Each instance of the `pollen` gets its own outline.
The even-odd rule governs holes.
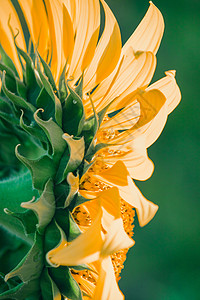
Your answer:
[[[133,235],[133,230],[134,226],[133,224],[134,220],[135,212],[130,205],[123,200],[121,198],[121,214],[123,222],[124,228],[124,229],[129,236],[130,237],[134,236]],[[126,254],[127,256],[128,249],[122,249],[111,255],[112,263],[113,265],[116,278],[117,281],[119,281],[121,277],[120,278],[120,274],[122,270],[124,267],[124,263],[126,259]]]
[[[89,214],[83,207],[79,206],[74,210],[73,215],[73,217],[76,223],[81,226],[90,226],[91,224],[91,219]]]

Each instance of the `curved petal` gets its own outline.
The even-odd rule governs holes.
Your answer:
[[[158,115],[162,108],[164,109],[166,100],[165,96],[158,90],[152,89],[150,90],[145,90],[147,91],[139,90],[136,93],[134,92],[126,97],[128,98],[123,99],[123,105],[125,106],[127,105],[135,99],[140,103],[141,110],[141,114],[139,120],[132,128],[114,136],[114,138],[109,140],[108,142],[110,143],[123,144],[127,143],[133,140],[134,138],[139,136],[143,134],[147,129],[154,121]]]
[[[145,16],[132,35],[128,40],[123,47],[122,52],[123,54],[127,51],[130,46],[136,51],[152,51],[155,55],[158,49],[163,35],[164,29],[164,21],[161,13],[155,5],[150,1],[150,6]]]
[[[22,49],[26,51],[26,46],[24,37],[23,32],[20,21],[16,12],[10,0],[4,0],[2,5],[1,6],[0,30],[0,42],[6,52],[10,57],[13,61],[20,75],[22,76],[22,72],[16,48],[14,42],[14,38],[12,33],[13,30],[14,35],[18,34],[16,40],[18,46]],[[12,27],[12,31],[11,30]]]
[[[108,6],[104,0],[101,0],[105,13],[105,27],[102,35],[97,46],[94,56],[89,66],[84,75],[84,91],[85,93],[91,90],[104,79],[113,71],[117,64],[120,57],[121,51],[121,36],[119,27],[117,22],[113,14]]]
[[[48,53],[50,40],[49,39],[49,30],[47,17],[44,4],[42,0],[36,0],[38,1],[30,0],[18,0],[19,3],[23,12],[26,22],[27,23],[33,44],[37,46],[39,52],[43,59],[46,60]]]
[[[132,247],[135,243],[127,234],[124,229],[123,222],[121,218],[117,218],[119,219],[114,220],[111,225],[106,235],[105,236],[105,240],[103,244],[103,246],[101,250],[101,256],[104,257],[108,256],[122,249],[124,249]]]
[[[117,161],[123,161],[131,177],[137,180],[147,180],[152,174],[154,169],[154,165],[153,163],[149,158],[147,154],[146,145],[146,140],[145,135],[142,135],[135,138],[128,144],[124,146],[125,145],[110,146],[106,152],[99,153],[100,155],[100,159],[106,164],[110,167],[112,167],[116,162]]]
[[[101,299],[111,300],[115,299],[116,300],[124,300],[124,296],[123,295],[119,289],[118,284],[117,284],[114,271],[110,257],[106,257],[108,258],[103,259],[101,265],[100,273],[99,278],[95,291],[94,300],[103,300]]]
[[[176,82],[175,76],[176,72],[173,70],[165,72],[166,76],[163,78],[159,80],[147,88],[147,90],[156,89],[162,92],[166,98],[166,103],[168,107],[168,114],[170,114],[176,107],[179,103],[181,99],[181,93],[179,88]]]
[[[100,6],[98,0],[87,0],[83,1],[79,0],[76,0],[76,12],[77,24],[76,35],[73,54],[70,66],[68,75],[73,77],[75,82],[81,75],[87,64],[89,64],[93,57],[96,46],[98,39],[98,34],[100,26]]]
[[[142,52],[134,54],[132,50],[130,50],[126,60],[125,58],[121,65],[121,67],[113,82],[110,86],[105,95],[102,99],[95,100],[98,92],[99,92],[98,87],[92,95],[93,100],[97,111],[99,111],[111,102],[114,98],[116,100],[109,106],[108,112],[111,112],[123,108],[123,99],[138,88],[147,86],[150,82],[153,76],[156,66],[156,59],[155,55],[151,52]],[[99,89],[103,88],[100,85]]]
[[[118,188],[120,196],[124,200],[136,209],[140,225],[143,226],[147,224],[154,216],[157,210],[158,210],[158,206],[146,199],[141,193],[129,175],[124,163],[121,161],[117,161],[114,166],[107,170],[102,172],[98,175],[93,176],[97,178],[110,186],[114,186]]]
[[[69,266],[73,266],[77,265],[90,263],[99,259],[100,255],[101,248],[103,243],[103,239],[101,231],[101,221],[102,213],[100,210],[94,222],[87,231],[86,231],[79,236],[68,245],[67,244],[63,245],[62,249],[59,247],[52,250],[47,253],[47,258],[51,263],[59,265]],[[94,242],[95,239],[95,244]]]

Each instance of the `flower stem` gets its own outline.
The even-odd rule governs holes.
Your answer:
[[[25,241],[26,243],[32,244],[33,238],[31,235],[27,236],[25,235],[23,227],[20,222],[15,218],[9,215],[4,212],[4,208],[8,208],[10,211],[17,212],[22,212],[25,210],[19,205],[23,202],[31,200],[33,196],[37,196],[37,191],[33,190],[31,174],[27,171],[21,172],[16,176],[9,178],[3,179],[0,183],[0,226],[2,226],[9,231]]]

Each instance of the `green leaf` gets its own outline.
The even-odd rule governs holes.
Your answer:
[[[31,210],[26,210],[28,211],[18,213],[10,211],[10,210],[6,208],[4,211],[5,213],[14,217],[18,219],[22,224],[24,228],[26,234],[34,233],[36,230],[37,219],[35,215]]]
[[[38,199],[34,202],[33,203],[34,199],[30,201],[21,203],[21,207],[29,209],[34,211],[38,219],[38,222],[37,227],[40,234],[43,234],[44,232],[45,227],[50,223],[54,215],[56,206],[55,203],[55,199],[53,189],[53,183],[51,179],[49,179],[46,184],[43,192],[39,199]]]
[[[35,120],[40,127],[42,128],[49,140],[51,144],[53,151],[53,158],[56,163],[58,163],[66,147],[66,144],[62,137],[63,136],[63,132],[61,128],[51,119],[47,120],[49,121],[44,121],[40,118],[39,118],[37,114],[39,110],[34,114],[34,116]]]
[[[17,276],[25,283],[33,280],[39,278],[43,268],[43,243],[42,236],[36,232],[34,244],[30,250],[27,254],[15,268],[4,277],[6,281],[13,277]]]
[[[78,284],[73,278],[68,267],[61,267],[57,268],[51,268],[49,271],[50,275],[56,284],[62,294],[66,297],[70,299],[77,300],[82,300],[82,294]]]
[[[67,142],[69,151],[69,156],[65,155],[67,153],[65,152],[60,162],[60,164],[56,177],[56,182],[59,183],[63,181],[67,176],[67,173],[72,172],[78,168],[78,167],[81,163],[84,157],[85,146],[83,137],[80,139],[75,140],[74,138],[66,133],[63,136],[64,140]]]
[[[46,155],[34,160],[29,159],[25,157],[18,152],[19,145],[17,145],[15,151],[15,153],[17,157],[30,171],[32,176],[33,186],[37,189],[41,191],[44,189],[45,184],[50,178],[54,178],[56,171],[55,167],[51,158],[50,158]]]
[[[50,276],[47,269],[44,269],[44,270],[41,276],[40,283],[41,291],[43,299],[53,300],[60,299],[61,299],[61,295],[60,292],[55,283]]]

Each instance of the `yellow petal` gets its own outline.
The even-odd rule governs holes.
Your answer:
[[[156,59],[155,55],[151,52],[142,52],[138,54],[136,52],[135,55],[131,49],[127,58],[123,60],[120,70],[118,70],[118,75],[115,76],[115,80],[113,82],[110,86],[106,94],[102,99],[96,100],[96,96],[98,99],[100,93],[101,95],[103,86],[106,85],[106,81],[99,86],[92,95],[93,100],[97,111],[99,111],[111,102],[114,98],[116,100],[109,106],[108,112],[111,112],[120,109],[124,107],[124,98],[125,98],[134,91],[138,89],[136,88],[147,86],[150,82],[153,76],[155,70],[156,64]]]
[[[92,59],[98,38],[98,32],[100,25],[100,6],[98,0],[87,0],[83,1],[79,0],[76,0],[76,10],[77,24],[76,35],[73,54],[69,71],[69,76],[73,77],[75,82],[81,75],[83,70],[86,66]],[[91,41],[92,38],[92,43]]]
[[[140,89],[137,93],[133,92],[133,95],[129,95],[125,100],[124,98],[124,106],[128,105],[128,103],[133,101],[132,97],[137,99],[137,100],[140,104],[141,110],[141,114],[139,120],[132,128],[128,130],[123,132],[113,139],[109,139],[109,143],[123,144],[133,140],[136,137],[141,135],[145,133],[146,139],[148,139],[145,132],[150,125],[152,120],[154,120],[158,114],[161,109],[165,107],[166,98],[165,97],[159,90],[152,89],[145,92],[141,90]],[[147,143],[148,145],[148,140]]]
[[[72,266],[89,263],[98,260],[100,255],[101,248],[103,243],[103,239],[101,231],[101,221],[102,213],[100,210],[94,222],[88,230],[80,235],[76,239],[72,241],[70,245],[63,245],[61,249],[61,247],[56,248],[47,253],[47,259],[52,263],[57,265]],[[95,244],[94,242],[95,239]]]
[[[73,24],[71,18],[67,9],[65,5],[63,3],[63,48],[65,56],[65,59],[69,64],[73,53],[74,45],[74,35]]]
[[[4,0],[1,6],[0,30],[0,42],[6,52],[10,57],[13,61],[20,75],[22,76],[22,72],[21,67],[15,45],[14,44],[14,39],[11,30],[9,26],[9,23],[13,31],[14,35],[18,34],[16,40],[18,46],[25,51],[26,51],[26,46],[22,28],[17,13],[14,8],[10,0]]]
[[[114,300],[112,299],[119,300],[124,300],[124,296],[123,295],[119,289],[115,276],[114,271],[110,257],[106,257],[108,258],[103,259],[101,265],[100,273],[98,282],[95,290],[95,294],[93,300]]]
[[[138,101],[134,99],[133,103],[127,106],[114,116],[107,121],[103,122],[101,126],[101,129],[106,130],[110,130],[108,129],[112,128],[112,130],[125,130],[129,129],[135,124],[136,124],[139,119],[140,115],[140,105]]]
[[[99,198],[101,207],[103,211],[102,224],[103,227],[105,231],[108,231],[114,219],[119,218],[121,215],[120,202],[120,198],[119,194],[118,189],[114,187],[115,188],[111,188],[101,193],[100,192]]]
[[[125,53],[130,46],[136,51],[152,51],[155,55],[158,49],[163,35],[164,29],[164,21],[161,13],[155,5],[150,1],[150,6],[145,16],[132,35],[128,40],[123,47],[122,52]]]
[[[40,54],[45,61],[47,57],[50,40],[49,39],[49,30],[47,17],[43,1],[41,0],[33,1],[35,0],[19,0],[19,3],[23,12],[26,22],[28,26],[31,38],[35,47],[36,45]]]
[[[101,256],[105,257],[110,255],[122,249],[124,249],[129,248],[133,246],[135,242],[129,237],[125,231],[123,226],[123,222],[121,218],[117,218],[119,219],[114,220],[111,225],[106,235],[105,236],[105,242],[104,240],[103,246],[101,250]]]
[[[170,71],[165,72],[166,76],[166,77],[163,78],[151,85],[147,90],[156,89],[162,92],[166,98],[166,103],[168,107],[168,114],[172,112],[176,107],[179,103],[181,99],[181,93],[179,88],[176,82],[175,77],[176,72],[172,70]]]
[[[51,48],[50,55],[52,54],[51,69],[54,76],[56,83],[58,80],[59,76],[61,73],[64,67],[65,63],[63,47],[63,34],[62,36],[63,28],[63,9],[62,4],[60,0],[44,0],[47,11],[49,27],[50,31],[51,44]]]
[[[105,27],[102,35],[97,46],[94,56],[89,66],[84,75],[84,92],[86,93],[92,89],[104,79],[113,71],[117,64],[120,56],[121,50],[121,36],[119,27],[117,22],[113,14],[107,4],[102,0],[102,4],[104,9],[105,15]]]
[[[94,294],[94,293],[96,286],[95,284],[86,279],[82,276],[78,274],[74,274],[72,273],[73,278],[74,278],[79,285],[82,291],[88,295],[88,296],[92,297]]]
[[[153,163],[149,158],[147,154],[146,145],[146,139],[144,135],[141,135],[134,139],[129,143],[130,144],[118,146],[120,145],[109,147],[107,152],[106,153],[101,159],[109,166],[113,166],[116,162],[117,161],[122,160],[125,165],[131,177],[137,180],[147,180],[152,174],[154,169],[154,165]]]
[[[147,224],[154,216],[157,210],[158,210],[158,206],[146,199],[141,193],[131,178],[123,162],[118,160],[113,167],[103,172],[98,175],[93,175],[98,179],[112,187],[114,186],[118,188],[120,196],[123,199],[133,207],[136,209],[140,225],[143,226]]]

